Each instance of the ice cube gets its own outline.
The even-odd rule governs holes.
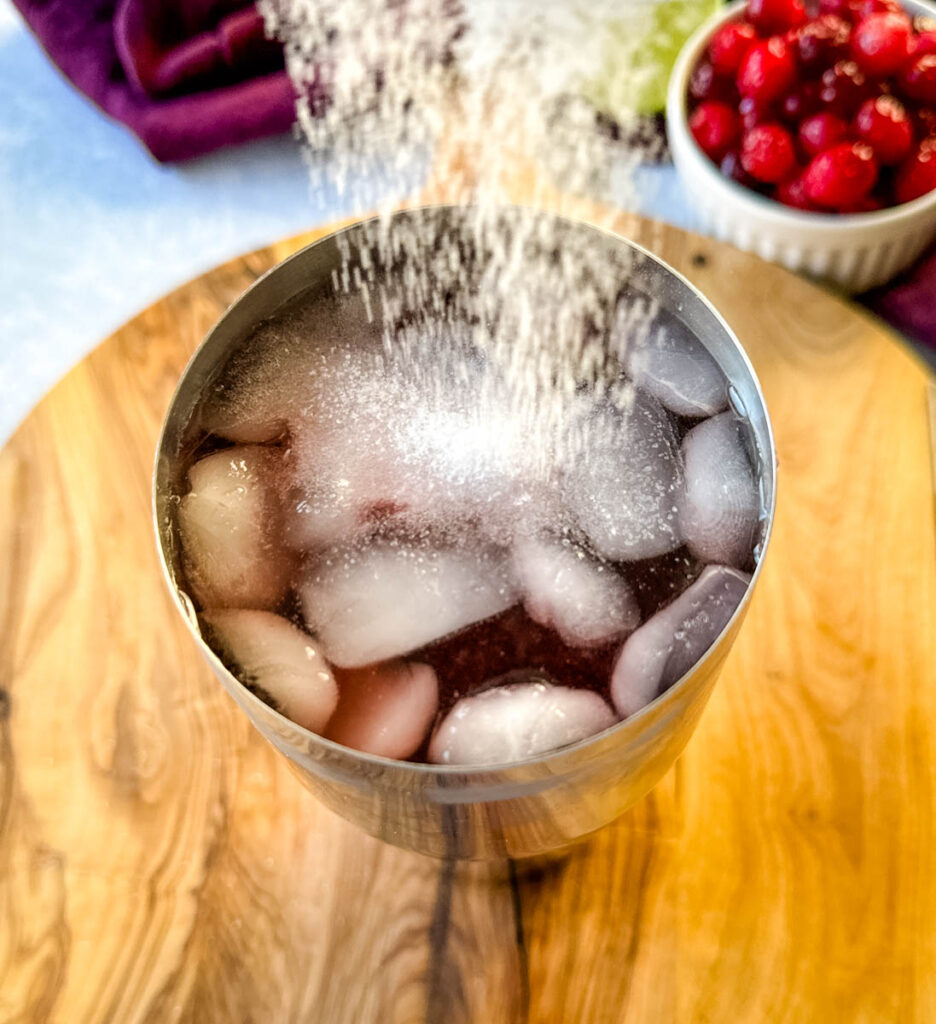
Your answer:
[[[546,500],[556,488],[543,471],[554,439],[524,399],[510,391],[498,368],[480,355],[469,332],[441,322],[397,331],[389,348],[369,362],[356,349],[321,402],[310,403],[291,423],[287,467],[286,535],[298,550],[313,550],[338,540],[350,541],[365,533],[373,509],[390,510],[401,525],[432,529],[455,523],[479,525],[503,543],[516,533],[551,520]]]
[[[344,745],[368,753],[389,758],[406,759],[415,753],[427,735],[438,709],[438,685],[435,671],[428,665],[416,662],[394,661],[360,669],[336,670],[339,689],[338,707],[325,732],[326,737]]]
[[[286,530],[289,544],[300,550],[315,550],[331,543],[353,540],[364,531],[371,510],[378,508],[405,511],[410,519],[425,517],[431,510],[438,520],[452,514],[453,499],[434,467],[420,457],[421,453],[407,436],[408,409],[385,388],[362,408],[355,403],[313,424],[303,420],[295,426],[293,444],[286,459],[290,499],[286,504]]]
[[[597,405],[583,427],[586,440],[566,476],[563,490],[565,501],[596,551],[609,560],[637,560],[663,554],[679,546],[681,539],[676,520],[676,498],[682,485],[682,469],[676,437],[668,416],[656,400],[639,390],[632,389],[618,407],[606,401]]]
[[[201,617],[202,627],[208,641],[228,667],[254,692],[299,725],[314,732],[321,732],[335,711],[338,701],[338,690],[331,670],[321,653],[317,641],[280,616],[266,611],[239,609],[205,611]]]
[[[292,550],[299,552],[310,552],[350,542],[366,532],[367,525],[364,515],[365,505],[353,501],[346,488],[342,487],[340,481],[328,486],[323,483],[313,488],[304,488],[294,483],[292,477],[287,477],[282,499],[282,541]]]
[[[296,421],[286,462],[290,496],[286,504],[286,533],[292,546],[309,551],[340,540],[349,541],[366,532],[375,510],[405,526],[432,529],[457,523],[485,522],[502,537],[508,533],[506,524],[525,518],[535,500],[523,472],[524,457],[531,447],[509,405],[497,405],[493,384],[475,367],[472,388],[458,388],[455,371],[441,370],[437,379],[424,366],[411,381],[401,367],[390,365],[387,374],[364,382],[332,408]]]
[[[258,446],[238,446],[214,453],[201,459],[190,468],[188,476],[190,490],[180,501],[177,520],[187,578],[194,594],[205,607],[274,608],[284,595],[291,564],[278,545],[279,522],[274,483],[279,453],[274,449]]]
[[[473,623],[498,614],[517,602],[517,591],[508,574],[505,557],[495,548],[460,549],[452,548],[431,549],[400,541],[375,541],[368,546],[337,548],[307,560],[298,590],[307,627],[321,639],[328,659],[340,667],[353,668],[398,657]]]
[[[640,624],[640,611],[629,585],[613,568],[592,558],[580,548],[570,543],[543,537],[528,537],[516,540],[511,551],[513,573],[522,590],[524,606],[533,620],[555,630],[566,644],[573,647],[601,645],[622,637]]]
[[[743,567],[750,564],[759,511],[759,503],[754,474],[743,445],[739,424],[732,413],[726,412],[696,425],[684,438],[682,447],[685,470],[685,487],[678,500],[680,528],[691,552],[700,560]]]
[[[217,378],[200,409],[201,424],[206,431],[239,443],[267,442],[283,434],[299,416],[313,417],[319,408],[329,408],[340,399],[341,390],[350,390],[363,362],[380,356],[380,324],[368,317],[367,308],[360,295],[352,295],[316,302],[260,325],[251,337],[235,350]]]
[[[682,595],[654,615],[626,640],[614,666],[611,684],[611,697],[617,711],[623,718],[633,714],[669,687],[696,663],[723,629],[739,604],[750,582],[750,575],[726,566],[709,566]]]
[[[388,376],[387,364],[381,352],[361,347],[317,354],[318,362],[305,395],[309,399],[291,420],[290,444],[284,458],[284,541],[295,550],[312,551],[338,543],[352,541],[366,530],[369,510],[376,506],[405,508],[433,483],[411,472],[402,447],[400,424],[406,416],[399,389],[400,381]]]
[[[613,725],[617,719],[608,705],[597,693],[554,685],[532,675],[527,681],[495,686],[458,700],[436,729],[429,744],[428,759],[432,763],[464,765],[492,765],[522,760],[581,740]]]
[[[292,415],[295,395],[288,384],[297,378],[298,348],[294,339],[285,338],[278,329],[263,325],[246,344],[234,352],[218,379],[212,383],[199,409],[200,424],[206,432],[240,444],[262,443],[274,440],[286,432],[288,415]],[[287,369],[287,363],[294,367],[291,375]]]
[[[685,325],[668,313],[660,312],[648,326],[635,319],[635,307],[620,305],[611,344],[620,354],[626,371],[635,383],[649,392],[667,408],[680,415],[691,417],[711,416],[727,407],[727,381],[725,375],[704,346]]]

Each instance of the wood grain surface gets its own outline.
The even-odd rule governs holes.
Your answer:
[[[175,291],[119,330],[49,393],[0,456],[0,1022],[322,1022],[326,1024],[513,1024],[517,1022],[933,1022],[936,1008],[936,540],[923,369],[880,324],[797,278],[733,250],[671,229],[632,220],[624,224],[698,284],[721,308],[753,357],[774,419],[781,463],[775,539],[746,623],[688,751],[652,794],[614,824],[559,861],[488,866],[436,863],[372,841],[320,807],[237,711],[199,658],[162,585],[150,525],[150,468],[160,421],[185,360],[223,308],[266,268],[309,238],[291,240],[225,265]]]

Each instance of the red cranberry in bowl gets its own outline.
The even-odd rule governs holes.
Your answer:
[[[742,96],[749,97],[762,102],[771,102],[786,93],[794,83],[796,76],[796,66],[791,50],[785,41],[779,35],[766,40],[753,44],[747,52],[740,66],[737,81],[737,87]]]
[[[866,74],[876,77],[882,77],[896,73],[906,62],[911,48],[912,28],[910,20],[905,14],[892,12],[869,15],[857,24],[851,37],[851,53],[853,58]]]
[[[730,103],[735,96],[734,84],[730,80],[717,75],[712,64],[706,61],[699,64],[694,70],[691,76],[689,86],[689,93],[692,98],[699,101],[716,100]]]
[[[807,17],[803,0],[748,0],[747,16],[760,33],[766,35],[784,32],[803,23]]]
[[[929,135],[936,135],[936,108],[930,107],[920,107],[912,112],[912,119],[916,136],[920,138],[924,138]]]
[[[854,129],[857,136],[871,147],[879,163],[885,165],[899,164],[909,153],[913,144],[913,130],[910,119],[903,104],[893,96],[880,96],[863,103],[854,119]]]
[[[720,172],[724,176],[750,189],[756,189],[760,184],[745,171],[741,162],[741,157],[739,149],[732,149],[724,156],[719,165]]]
[[[895,181],[895,196],[898,203],[909,202],[936,189],[936,137],[929,137],[923,141],[898,169]]]
[[[708,50],[711,65],[717,74],[723,76],[733,76],[737,74],[741,63],[748,49],[757,39],[757,32],[752,24],[745,22],[731,22],[719,30],[713,37]]]
[[[822,14],[834,14],[844,18],[851,19],[852,15],[851,4],[851,0],[819,0],[819,12]]]
[[[818,84],[814,82],[807,82],[797,89],[787,94],[782,100],[779,107],[780,114],[784,120],[797,125],[802,119],[816,112],[820,106]]]
[[[884,13],[901,13],[902,9],[898,0],[848,0],[853,20],[857,22],[873,14]]]
[[[777,184],[789,177],[796,165],[796,157],[791,135],[783,126],[773,123],[765,123],[754,127],[743,136],[741,147],[741,162],[745,171],[758,181],[770,184]]]
[[[800,123],[797,137],[802,150],[810,157],[815,156],[845,139],[849,129],[848,123],[835,115],[825,112],[821,112],[805,119]]]
[[[903,70],[900,79],[900,84],[907,97],[926,103],[936,103],[936,54],[926,54],[916,58]]]
[[[829,111],[843,117],[850,117],[868,96],[872,89],[862,71],[854,61],[840,61],[822,73],[820,84],[820,99]]]
[[[842,208],[839,212],[849,214],[875,212],[884,209],[884,203],[872,194],[864,197],[853,204]]]
[[[922,32],[913,39],[911,49],[911,58],[913,59],[928,54],[932,54],[936,53],[936,28]]]
[[[741,135],[741,124],[737,112],[728,105],[717,101],[708,101],[699,105],[689,119],[689,127],[700,148],[712,159],[717,162],[735,145]]]
[[[878,171],[871,148],[863,144],[842,142],[814,157],[805,171],[804,178],[807,193],[810,199],[818,205],[831,210],[841,210],[857,203],[867,195],[875,185]]]
[[[738,105],[738,110],[744,131],[748,131],[756,125],[775,118],[774,108],[772,104],[761,102],[751,97],[743,97]]]
[[[792,208],[807,211],[814,211],[818,208],[810,199],[806,188],[805,181],[802,175],[796,175],[778,186],[774,197],[781,203]]]
[[[827,67],[839,60],[848,58],[851,27],[847,21],[837,15],[827,14],[821,16],[805,25],[796,32],[795,41],[796,55],[801,69],[807,74],[819,74]]]

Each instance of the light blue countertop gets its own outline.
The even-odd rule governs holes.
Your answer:
[[[127,130],[104,116],[60,75],[23,24],[9,0],[0,0],[0,445],[43,394],[91,348],[139,310],[184,281],[240,253],[356,211],[339,194],[310,194],[309,177],[295,141],[287,136],[228,149],[182,165],[158,165]],[[668,168],[645,169],[643,211],[682,226],[695,226],[673,171]]]

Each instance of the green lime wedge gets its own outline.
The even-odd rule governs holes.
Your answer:
[[[664,110],[668,78],[682,45],[701,23],[722,6],[720,0],[622,0],[622,7],[629,7],[628,16],[607,20],[602,27],[605,36],[598,74],[581,86],[582,95],[603,111],[620,120],[632,114],[652,114]]]

